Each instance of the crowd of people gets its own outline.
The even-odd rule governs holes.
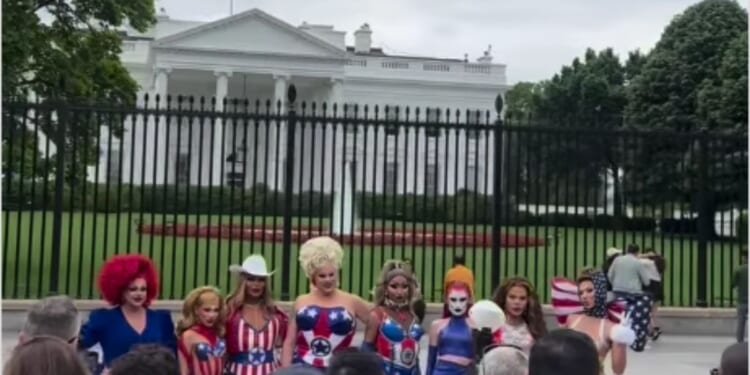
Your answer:
[[[604,269],[587,268],[574,280],[557,278],[552,281],[553,306],[561,328],[549,331],[535,287],[528,279],[517,277],[505,279],[496,289],[490,301],[482,300],[475,294],[474,276],[460,254],[445,277],[443,317],[424,327],[425,307],[417,277],[409,260],[387,260],[374,287],[372,303],[339,288],[339,273],[345,253],[339,243],[328,237],[317,237],[300,246],[299,264],[310,281],[310,292],[296,297],[289,315],[272,298],[269,280],[273,273],[262,256],[252,255],[227,269],[238,276],[235,288],[226,296],[212,286],[197,287],[186,296],[180,317],[175,325],[170,312],[150,307],[159,294],[158,273],[152,261],[143,255],[118,255],[105,262],[98,277],[98,288],[109,307],[93,310],[83,325],[73,301],[64,296],[48,297],[31,307],[17,345],[6,365],[4,374],[213,375],[321,374],[344,375],[454,375],[580,375],[625,374],[628,349],[642,351],[649,337],[655,341],[661,332],[651,319],[655,301],[661,301],[660,281],[665,269],[664,261],[653,254],[640,255],[636,246],[629,247],[625,255],[616,250],[609,251]],[[729,347],[722,357],[721,375],[747,374],[747,343]],[[495,308],[503,323],[490,329],[472,317],[489,303]],[[428,341],[426,368],[420,367],[420,342]],[[364,325],[364,337],[360,346],[353,343],[358,324]],[[101,348],[102,359],[87,349],[97,345]]]

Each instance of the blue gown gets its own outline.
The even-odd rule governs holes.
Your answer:
[[[127,321],[120,307],[93,310],[88,321],[81,329],[80,346],[84,348],[89,348],[99,343],[102,349],[105,367],[109,368],[112,362],[129,351],[132,347],[142,344],[160,344],[170,349],[176,353],[177,341],[174,325],[169,311],[147,309],[146,326],[142,333],[138,334]]]

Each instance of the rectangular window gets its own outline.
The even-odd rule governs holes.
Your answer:
[[[398,106],[388,106],[387,105],[388,109],[385,113],[386,126],[385,127],[386,135],[392,136],[398,134],[400,129],[399,128],[399,119],[400,115]]]
[[[426,108],[426,135],[429,137],[439,137],[441,134],[441,130],[437,127],[440,122],[441,118],[441,113],[442,111],[438,108]]]
[[[398,162],[387,162],[385,166],[385,173],[384,188],[386,194],[397,194],[397,190]]]
[[[439,178],[438,177],[439,167],[437,163],[427,163],[425,171],[425,195],[438,195]]]
[[[179,153],[177,159],[176,170],[176,174],[177,184],[188,184],[190,175],[190,153]]]

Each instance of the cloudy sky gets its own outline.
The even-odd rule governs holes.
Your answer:
[[[398,0],[234,0],[235,13],[256,7],[297,27],[302,23],[335,25],[336,30],[347,31],[347,45],[353,45],[353,31],[367,21],[373,30],[373,45],[383,47],[386,53],[409,55],[462,58],[466,52],[472,61],[481,55],[488,45],[492,45],[494,61],[506,64],[509,83],[547,79],[576,56],[581,56],[587,47],[598,49],[613,47],[622,57],[633,49],[650,50],[658,40],[664,28],[674,16],[698,1],[693,0]],[[210,21],[230,15],[230,0],[157,0],[157,7],[164,7],[171,18]]]

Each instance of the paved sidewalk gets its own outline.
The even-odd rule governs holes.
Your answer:
[[[657,343],[652,343],[651,348],[642,353],[629,352],[626,374],[633,375],[671,374],[690,375],[706,375],[710,369],[717,366],[720,355],[724,348],[733,343],[733,338],[729,337],[701,336],[670,336],[665,334]],[[17,340],[17,332],[11,331],[2,331],[2,345],[3,363],[7,358]],[[420,356],[423,366],[427,356],[426,343],[426,338],[422,343],[422,349]],[[361,342],[362,333],[358,333],[354,340],[357,345]]]

